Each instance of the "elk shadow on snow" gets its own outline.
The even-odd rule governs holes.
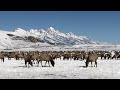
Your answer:
[[[83,68],[88,68],[85,66],[77,66]]]
[[[50,76],[58,76],[63,78],[68,77],[66,75],[62,75],[50,74],[45,74],[43,75]]]
[[[27,68],[27,67],[23,65],[24,66],[16,66],[12,68]],[[29,69],[31,66],[28,66]]]

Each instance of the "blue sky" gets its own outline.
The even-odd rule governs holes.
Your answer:
[[[22,28],[27,30],[32,29],[45,29],[45,30],[50,27],[53,27],[58,30],[62,32],[72,32],[77,35],[84,35],[94,40],[101,41],[103,41],[116,44],[120,43],[120,11],[0,11],[0,29],[3,30],[12,31],[17,28]]]

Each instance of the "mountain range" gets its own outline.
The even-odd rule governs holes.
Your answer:
[[[24,48],[34,47],[49,46],[55,46],[53,45],[58,46],[65,45],[69,46],[76,45],[96,45],[109,44],[105,42],[101,42],[95,41],[91,39],[86,36],[78,36],[72,33],[73,32],[65,33],[61,32],[57,30],[52,27],[50,27],[46,30],[40,29],[41,30],[34,29],[30,29],[29,31],[19,28],[18,28],[13,31],[8,31],[0,30],[0,49],[7,49],[11,48],[9,49]]]

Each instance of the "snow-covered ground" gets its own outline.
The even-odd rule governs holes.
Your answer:
[[[120,60],[104,60],[98,59],[98,67],[91,67],[91,65],[90,63],[88,68],[83,67],[85,66],[85,61],[75,60],[61,60],[59,59],[55,60],[55,67],[41,67],[41,63],[38,68],[36,64],[35,63],[33,67],[25,67],[24,60],[17,60],[11,59],[13,60],[7,60],[9,59],[5,58],[5,62],[0,62],[0,79],[120,79]],[[44,66],[44,61],[43,64]],[[94,66],[94,63],[93,64]]]

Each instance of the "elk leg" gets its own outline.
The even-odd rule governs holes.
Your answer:
[[[42,60],[41,63],[41,65],[43,68],[42,64]]]
[[[97,68],[97,61],[95,61],[95,64]]]
[[[27,61],[25,61],[25,65],[27,68]]]
[[[31,60],[29,63],[32,67],[33,65],[32,61]]]
[[[4,59],[3,57],[3,61],[4,63]]]
[[[86,67],[88,67],[89,62],[86,61]]]
[[[94,67],[92,65],[92,61],[91,63],[91,67]]]
[[[44,66],[46,66],[47,61],[46,61]]]
[[[37,68],[39,65],[39,60],[38,63]]]
[[[50,64],[48,60],[48,62],[50,68]]]

